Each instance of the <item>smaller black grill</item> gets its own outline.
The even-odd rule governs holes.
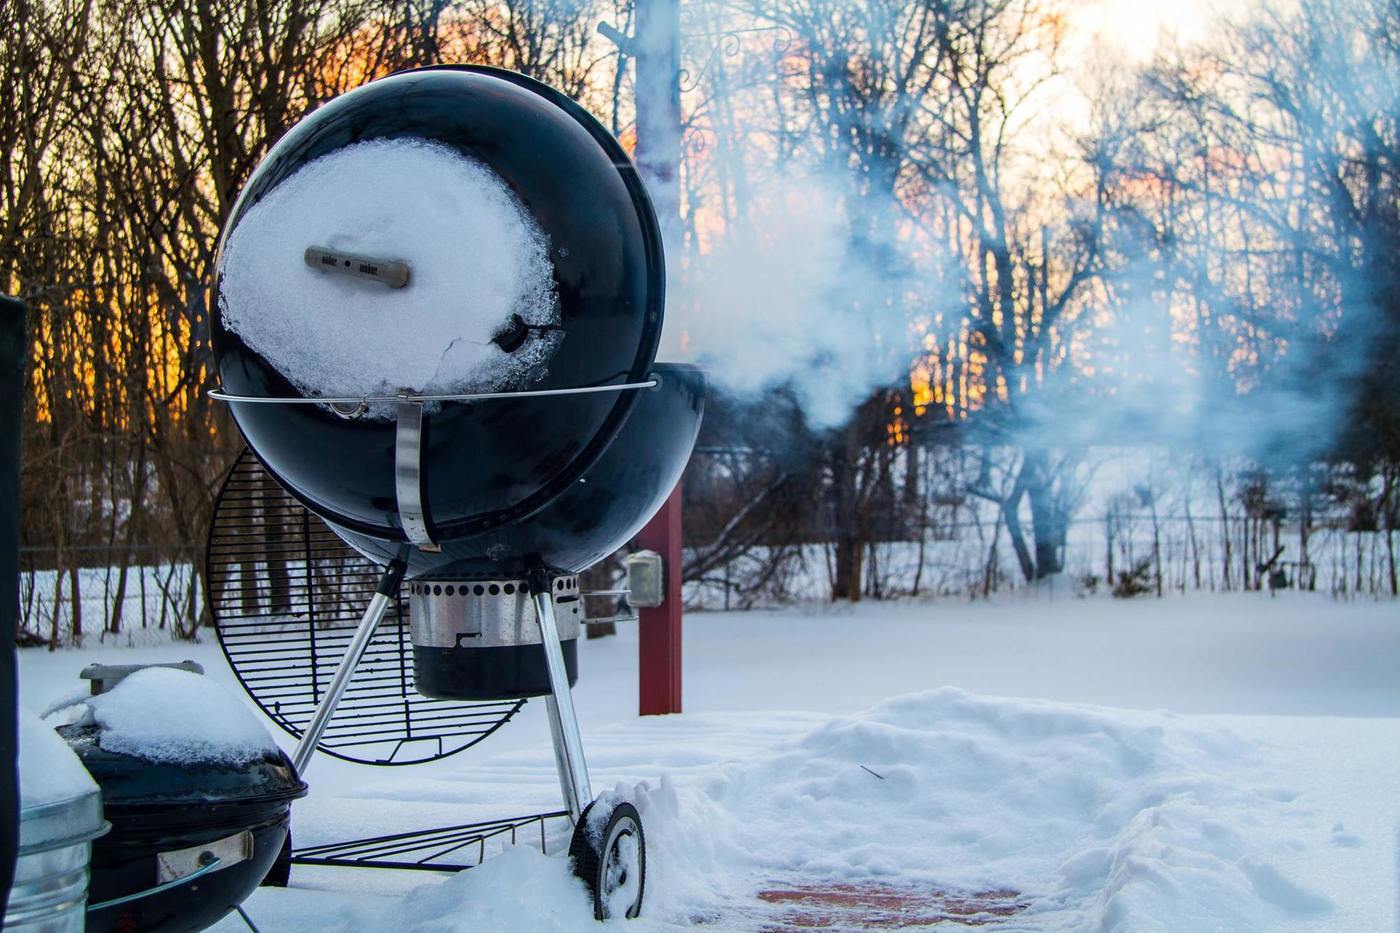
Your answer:
[[[136,930],[166,933],[205,929],[236,909],[267,875],[288,840],[291,803],[308,791],[287,755],[265,741],[261,749],[250,752],[206,728],[199,742],[174,757],[155,744],[107,743],[108,728],[90,709],[56,730],[77,755],[101,791],[103,813],[112,829],[93,843],[85,927],[91,933],[125,933]],[[90,666],[83,673],[96,695],[113,690],[126,676],[154,668],[182,669],[177,679],[202,676],[200,666],[186,661],[182,664]],[[144,698],[154,716],[156,703],[182,701],[178,693],[162,700]]]

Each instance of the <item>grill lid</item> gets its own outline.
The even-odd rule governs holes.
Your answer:
[[[622,148],[591,115],[559,92],[524,76],[488,67],[418,69],[375,81],[318,109],[284,136],[255,171],[231,213],[220,246],[219,303],[212,334],[220,379],[238,427],[269,471],[305,505],[338,527],[385,542],[440,543],[513,524],[534,514],[566,490],[599,458],[634,406],[638,391],[609,388],[645,382],[659,342],[664,296],[664,262],[659,227],[641,182]],[[557,305],[544,317],[508,315],[494,343],[503,354],[541,350],[540,363],[494,391],[558,392],[602,388],[609,391],[429,403],[411,419],[378,417],[373,405],[265,404],[243,399],[304,399],[295,382],[241,337],[225,314],[231,245],[257,209],[316,160],[371,146],[406,142],[454,152],[498,177],[543,237]],[[367,257],[331,241],[281,250],[299,276],[319,289],[357,289],[357,300],[382,303],[387,313],[433,279],[434,265],[389,252]],[[366,276],[327,275],[303,265],[306,249],[318,265],[329,256],[376,267]],[[326,338],[349,346],[364,337],[349,327]],[[389,261],[404,261],[398,275],[381,275]],[[465,258],[485,244],[455,243]],[[436,268],[452,271],[452,261],[438,256]]]
[[[94,725],[67,725],[57,730],[78,755],[101,787],[103,801],[109,813],[131,808],[169,808],[187,804],[203,806],[234,803],[268,803],[299,798],[307,794],[307,785],[298,778],[289,758],[281,751],[265,753],[251,760],[236,762],[226,759],[200,759],[185,761],[154,761],[134,755],[105,750],[101,746],[101,727]]]

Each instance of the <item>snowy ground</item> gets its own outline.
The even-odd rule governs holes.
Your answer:
[[[635,631],[583,644],[577,698],[595,791],[623,786],[643,811],[650,852],[645,920],[631,928],[790,929],[825,922],[854,927],[857,918],[958,928],[958,919],[1010,930],[1396,930],[1398,829],[1400,818],[1400,605],[1252,594],[1129,601],[1031,598],[993,604],[942,602],[687,616],[684,715],[637,719]],[[262,930],[568,930],[591,926],[582,889],[569,875],[557,833],[546,856],[522,846],[445,882],[410,873],[297,868],[288,890],[261,889],[246,906]],[[560,805],[542,704],[481,745],[443,763],[379,770],[320,757],[306,775],[314,790],[294,810],[299,844],[551,809]],[[21,652],[21,701],[35,709],[71,689],[77,672],[95,652]],[[102,650],[111,662],[195,658],[215,677],[232,680],[215,645]]]

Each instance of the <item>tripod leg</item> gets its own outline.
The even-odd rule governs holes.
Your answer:
[[[530,588],[539,624],[551,689],[547,702],[547,710],[562,793],[572,819],[577,824],[584,810],[592,801],[592,794],[583,753],[582,744],[557,625],[548,575],[541,568],[530,573]]]
[[[342,659],[324,695],[317,706],[312,719],[303,734],[294,752],[293,761],[298,775],[303,774],[361,659],[391,603],[397,596],[407,565],[401,560],[396,559],[387,566],[379,581],[375,595],[368,606]]]

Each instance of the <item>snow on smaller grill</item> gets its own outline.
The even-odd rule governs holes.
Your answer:
[[[19,768],[21,805],[23,809],[38,808],[96,793],[97,787],[81,762],[63,740],[37,717],[25,710],[20,710],[18,720]]]
[[[236,765],[279,751],[257,717],[223,686],[196,673],[164,667],[148,667],[125,676],[109,691],[83,698],[68,708],[69,724],[99,726],[99,744],[104,751],[143,758],[151,761],[176,763],[209,762]]]

